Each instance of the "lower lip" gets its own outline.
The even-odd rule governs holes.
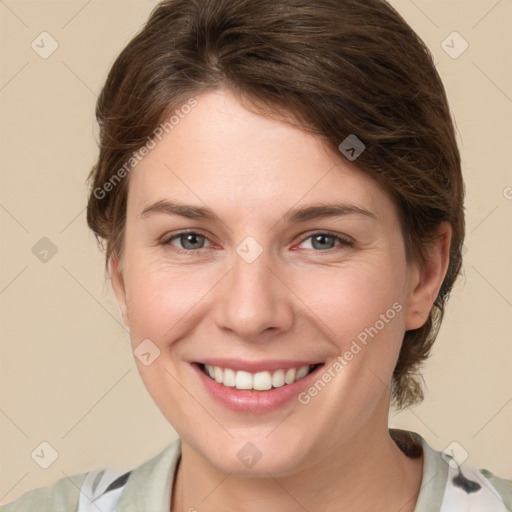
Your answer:
[[[266,391],[246,390],[240,390],[220,384],[206,375],[198,364],[194,363],[191,365],[198,375],[203,384],[214,399],[222,405],[236,412],[257,413],[271,412],[281,407],[288,402],[299,395],[299,393],[309,386],[323,366],[319,366],[309,374],[296,382]]]

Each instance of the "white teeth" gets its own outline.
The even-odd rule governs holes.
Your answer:
[[[245,371],[237,371],[227,368],[226,369],[216,366],[204,365],[205,373],[210,376],[213,380],[228,387],[235,387],[240,390],[256,390],[261,391],[268,390],[290,384],[306,376],[314,366],[306,365],[298,368],[282,369],[276,370],[272,372],[268,371],[257,372],[253,374]]]
[[[235,387],[235,372],[231,369],[225,369],[224,371],[223,384],[228,387]]]
[[[252,389],[253,385],[253,379],[251,374],[247,372],[243,371],[238,371],[237,373],[236,371],[235,381],[235,385],[237,389],[243,390]]]
[[[214,367],[214,379],[219,383],[223,383],[223,379],[224,373],[220,367]]]
[[[295,381],[296,373],[296,369],[292,368],[286,371],[285,378],[285,382],[286,384],[290,384],[294,382]]]
[[[269,371],[265,371],[263,372],[259,372],[254,375],[253,382],[253,389],[258,390],[268,390],[272,388],[272,377]]]
[[[296,375],[295,379],[297,380],[307,375],[307,374],[309,370],[309,364],[298,369]]]
[[[285,374],[284,370],[278,370],[273,373],[272,378],[272,386],[275,387],[280,387],[284,385],[285,383]]]

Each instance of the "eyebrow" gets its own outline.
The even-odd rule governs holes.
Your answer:
[[[328,217],[339,217],[354,214],[362,215],[376,220],[376,215],[370,211],[362,208],[353,204],[343,203],[322,203],[303,207],[290,209],[282,216],[282,221],[293,224]],[[176,215],[192,219],[199,219],[211,221],[220,221],[219,217],[209,208],[178,203],[165,200],[161,200],[145,208],[141,213],[141,218],[154,214],[163,213],[169,215]]]

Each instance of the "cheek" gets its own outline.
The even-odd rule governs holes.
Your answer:
[[[334,350],[334,358],[341,357],[340,366],[334,369],[335,378],[325,397],[342,407],[349,406],[354,411],[360,411],[360,407],[371,410],[377,400],[390,384],[392,375],[400,349],[404,331],[403,305],[404,299],[402,292],[404,276],[399,266],[392,265],[390,260],[381,254],[379,258],[368,259],[366,264],[360,264],[334,271],[316,274],[314,282],[303,280],[301,290],[298,294],[314,314],[307,313],[322,330],[323,336],[330,340]]]
[[[180,266],[164,264],[154,261],[149,258],[138,257],[133,259],[127,267],[126,291],[128,312],[133,343],[136,344],[141,339],[148,338],[153,340],[157,344],[161,344],[178,336],[180,331],[197,312],[208,293],[214,286],[218,278],[216,271],[204,272],[186,265]]]
[[[359,264],[336,269],[330,269],[315,273],[313,278],[296,277],[294,290],[304,304],[317,318],[316,323],[323,324],[326,331],[330,333],[330,339],[334,336],[342,342],[346,342],[347,338],[356,337],[361,332],[375,324],[382,315],[392,320],[386,323],[386,331],[393,322],[399,330],[401,323],[400,307],[392,304],[397,303],[401,305],[404,298],[402,294],[404,277],[400,272],[393,271],[394,266],[369,261],[364,264]]]

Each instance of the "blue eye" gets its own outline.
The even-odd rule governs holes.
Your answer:
[[[175,234],[163,240],[160,245],[167,246],[172,246],[172,250],[182,254],[189,254],[206,248],[212,245],[208,238],[204,235],[198,232],[187,231]],[[330,252],[336,248],[351,247],[355,244],[353,241],[329,232],[318,232],[310,235],[302,240],[301,245],[307,241],[311,240],[309,249],[319,252]],[[175,241],[179,241],[179,245],[176,244]]]
[[[339,236],[332,233],[326,232],[318,232],[310,235],[301,242],[301,245],[308,240],[311,240],[311,248],[316,251],[321,252],[326,252],[331,250],[341,245],[342,246],[352,247],[353,243],[352,241]],[[338,245],[335,241],[339,241]]]
[[[163,241],[161,245],[172,245],[176,247],[172,242],[175,240],[179,241],[181,245],[181,250],[179,246],[175,250],[180,253],[188,253],[196,251],[204,248],[203,245],[206,240],[209,244],[210,243],[206,236],[196,232],[183,232],[175,235]]]

